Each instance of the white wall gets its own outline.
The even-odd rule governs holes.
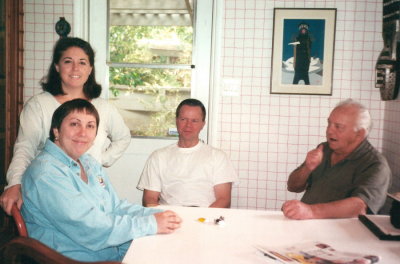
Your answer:
[[[399,139],[388,135],[391,139],[384,139],[385,103],[380,100],[379,90],[374,88],[375,76],[375,63],[383,45],[381,33],[382,21],[382,0],[358,1],[351,0],[345,1],[268,1],[246,0],[225,0],[224,25],[222,32],[221,78],[237,78],[241,84],[241,93],[239,97],[222,97],[219,106],[221,110],[218,122],[218,145],[228,152],[239,172],[241,183],[233,191],[233,205],[240,208],[279,209],[284,200],[301,197],[286,191],[286,181],[290,172],[304,160],[306,152],[324,140],[326,120],[332,107],[341,100],[350,97],[360,101],[370,109],[374,124],[369,140],[380,150],[391,149],[391,153],[395,154],[393,162],[399,164]],[[304,95],[286,95],[270,94],[270,87],[273,28],[273,7],[290,8],[337,8],[337,17],[335,42],[332,96]],[[400,128],[398,107],[391,107],[394,112],[390,118],[396,130]],[[392,143],[392,147],[381,144],[387,140]]]
[[[140,178],[140,176],[147,158],[154,150],[173,143],[177,140],[165,140],[143,139],[132,138],[130,145],[123,156],[114,164],[110,167],[106,169],[108,174],[114,187],[117,191],[120,197],[126,199],[131,202],[141,204],[142,202],[142,196],[143,192],[137,189],[136,186]]]
[[[305,153],[323,140],[327,117],[332,107],[341,100],[350,97],[360,101],[370,109],[374,123],[370,138],[371,142],[388,157],[398,183],[400,163],[400,140],[398,133],[400,126],[400,115],[399,100],[386,103],[380,100],[379,91],[374,87],[375,77],[374,67],[379,53],[383,46],[381,33],[382,19],[382,0],[376,0],[318,1],[320,0],[298,1],[225,0],[223,10],[219,10],[222,17],[222,28],[218,35],[217,41],[221,49],[216,52],[221,55],[216,65],[212,100],[217,102],[213,111],[217,113],[211,138],[214,145],[223,149],[229,154],[240,175],[240,184],[233,189],[233,207],[279,210],[283,200],[299,197],[286,191],[286,181],[289,173],[304,160]],[[273,7],[322,8],[337,8],[337,21],[335,46],[332,96],[302,95],[278,95],[269,93],[271,68],[273,11]],[[54,32],[54,24],[60,16],[65,16],[68,21],[72,21],[73,0],[41,1],[25,0],[25,86],[24,95],[25,99],[41,91],[38,82],[47,69],[50,58],[52,45],[58,37]],[[138,175],[142,168],[137,168],[132,173],[126,169],[127,164],[135,161],[136,157],[126,156],[109,169],[113,177],[117,190],[128,185],[132,192],[124,192],[120,195],[135,200],[140,199],[140,193],[135,193],[136,179],[131,175]],[[240,96],[225,96],[220,92],[224,79],[236,79],[240,85]],[[130,146],[135,148],[135,141]]]

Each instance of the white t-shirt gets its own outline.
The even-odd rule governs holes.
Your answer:
[[[54,112],[61,104],[56,100],[54,96],[47,92],[43,92],[30,98],[25,104],[20,116],[20,125],[17,139],[14,146],[14,152],[12,160],[7,173],[8,188],[16,184],[20,184],[22,176],[26,168],[44,147],[46,140],[49,136],[52,116]],[[130,142],[131,137],[129,129],[124,122],[116,107],[109,103],[108,101],[101,98],[96,98],[91,101],[99,113],[100,121],[96,138],[93,145],[88,151],[92,156],[104,166],[108,167],[114,163],[123,153],[128,146]]]
[[[207,207],[215,201],[214,186],[219,184],[237,181],[237,175],[230,160],[223,151],[212,147],[201,142],[191,148],[180,148],[176,143],[160,149],[153,152],[147,161],[138,184],[137,188],[141,190],[148,190],[160,192],[160,204],[164,204],[188,206],[196,206]]]

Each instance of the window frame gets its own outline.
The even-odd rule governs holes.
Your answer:
[[[103,18],[108,16],[107,8],[108,0],[74,0],[74,35],[80,37],[89,41],[96,53],[95,65],[96,71],[96,80],[103,86],[101,97],[109,99],[109,66],[107,62],[107,31],[108,27],[107,20]],[[191,97],[196,98],[202,101],[209,113],[212,107],[209,101],[212,90],[211,74],[212,62],[213,16],[215,8],[214,0],[201,0],[197,2],[195,33],[195,38],[193,48],[193,56],[192,63],[196,67],[192,69],[191,92]],[[201,131],[200,136],[204,141],[208,141],[209,122],[206,122],[205,128]],[[207,115],[207,121],[211,120],[209,115]]]

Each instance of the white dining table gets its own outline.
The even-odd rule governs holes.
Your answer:
[[[338,251],[352,252],[369,255],[376,255],[380,257],[379,263],[390,264],[400,263],[400,241],[384,241],[380,240],[356,218],[344,219],[300,220],[292,220],[287,218],[279,211],[188,207],[162,206],[160,208],[175,211],[183,220],[181,227],[171,234],[148,236],[134,240],[124,258],[123,263],[131,264],[183,263],[188,264],[219,263],[223,264],[234,263],[277,263],[262,254],[255,246],[270,247],[282,247],[314,241],[328,244]],[[215,224],[214,220],[219,218],[224,217],[224,224]],[[204,217],[205,222],[198,221]]]

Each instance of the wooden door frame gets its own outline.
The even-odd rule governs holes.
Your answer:
[[[5,122],[5,129],[4,133],[5,141],[5,152],[0,154],[5,163],[4,170],[0,172],[0,194],[2,193],[6,182],[6,173],[12,157],[13,148],[17,135],[19,123],[19,115],[23,106],[23,0],[4,0],[5,30],[5,51],[2,53],[5,54],[5,91],[3,91],[5,96],[5,120],[0,120],[0,122]],[[16,229],[12,217],[6,215],[4,211],[0,207],[0,246],[16,236]]]
[[[5,164],[5,171],[1,173],[5,177],[8,166],[10,164],[13,152],[13,147],[17,136],[19,124],[19,115],[23,106],[23,62],[23,37],[24,33],[23,28],[23,0],[5,0],[6,28],[6,80],[6,100],[5,104],[6,108],[6,121],[5,141],[6,143],[4,156]]]

